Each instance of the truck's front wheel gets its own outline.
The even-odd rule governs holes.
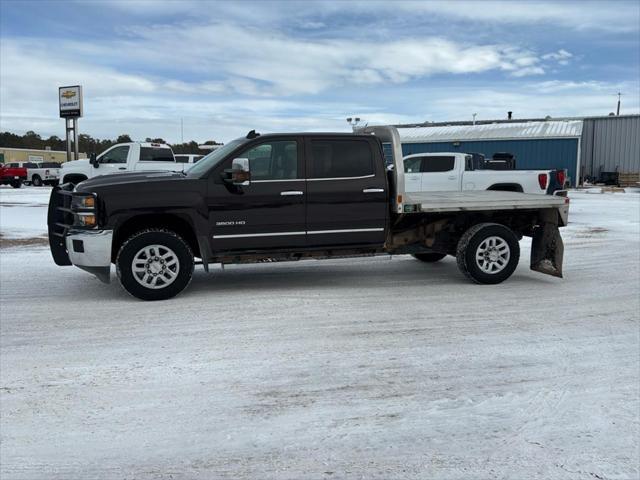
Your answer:
[[[481,223],[470,228],[463,235],[458,242],[456,255],[458,267],[465,275],[476,283],[487,284],[495,284],[500,283],[510,277],[516,268],[519,261],[520,252],[518,239],[514,233],[506,226],[494,223]]]
[[[116,265],[118,277],[123,288],[132,295],[143,300],[161,300],[170,298],[178,294],[188,286],[194,270],[194,258],[192,250],[184,240],[174,232],[162,229],[148,229],[135,234],[122,244],[116,259]]]

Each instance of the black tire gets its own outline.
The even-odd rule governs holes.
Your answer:
[[[163,229],[148,229],[136,233],[123,243],[118,252],[116,260],[116,269],[119,280],[123,288],[133,296],[143,300],[162,300],[172,298],[184,290],[190,282],[194,271],[194,256],[190,247],[179,235],[172,231]],[[166,286],[155,289],[143,286],[136,278],[132,268],[133,259],[144,247],[156,245],[172,250],[177,258],[179,269],[174,280]]]
[[[18,189],[21,188],[23,183],[22,180],[16,180],[18,181],[14,181],[10,182],[10,185],[14,188]]]
[[[427,252],[429,253],[420,253],[412,254],[413,257],[423,262],[430,263],[437,262],[441,260],[448,255],[443,253]]]
[[[482,223],[469,228],[462,236],[458,242],[456,256],[458,267],[463,274],[473,281],[480,284],[498,284],[510,277],[515,270],[519,261],[520,251],[518,239],[512,230],[503,225],[494,223]],[[482,260],[477,260],[476,255],[482,243],[491,237],[499,237],[508,247],[508,261],[503,255],[499,258],[504,262],[502,267],[496,261]],[[480,264],[485,265],[485,261],[489,261],[489,268],[502,268],[497,271],[489,273],[481,268]]]
[[[32,178],[31,182],[33,186],[37,187],[41,187],[43,184],[43,182],[40,176],[38,175],[34,175]]]

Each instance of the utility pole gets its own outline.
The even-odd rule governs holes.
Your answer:
[[[620,92],[617,93],[618,98],[617,107],[617,111],[616,115],[618,116],[620,115],[620,111],[621,99],[622,93]]]
[[[473,124],[475,127],[476,123],[476,119],[477,113],[474,113],[472,114],[473,118]]]

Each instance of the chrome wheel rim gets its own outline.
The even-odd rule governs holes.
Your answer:
[[[178,258],[174,251],[163,245],[150,245],[139,250],[134,257],[132,263],[132,270],[133,276],[138,283],[146,288],[153,289],[162,289],[172,284],[176,279],[179,273],[180,267]]]
[[[483,273],[492,274],[496,274],[505,269],[508,264],[510,257],[510,249],[508,244],[503,238],[496,236],[491,236],[483,240],[477,248],[475,257],[477,266]]]

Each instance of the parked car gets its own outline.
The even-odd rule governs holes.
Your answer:
[[[76,265],[109,283],[111,263],[115,263],[119,281],[130,294],[144,300],[169,299],[182,291],[190,282],[197,256],[207,271],[209,263],[238,263],[388,254],[413,254],[419,261],[434,262],[453,254],[461,271],[475,283],[494,284],[504,281],[514,272],[520,257],[519,237],[532,236],[531,269],[561,277],[563,244],[557,227],[567,224],[569,198],[500,191],[407,192],[399,134],[395,127],[367,127],[354,134],[319,133],[259,135],[253,131],[215,151],[184,173],[140,172],[89,179],[74,187],[68,184],[54,188],[50,198],[48,222],[51,254],[58,265]],[[395,168],[387,172],[381,142],[391,143]]]
[[[129,142],[114,145],[99,155],[92,154],[91,159],[83,159],[64,163],[60,172],[61,182],[76,184],[93,177],[110,174],[140,171],[162,170],[169,171],[183,171],[186,164],[176,162],[172,149],[166,144],[143,142]]]
[[[486,163],[476,155],[461,153],[443,152],[439,153],[426,153],[414,154],[404,157],[405,187],[408,192],[457,191],[465,191],[486,190],[519,192],[523,193],[564,195],[565,171],[552,169],[542,170],[484,169],[476,168]]]
[[[60,164],[55,162],[14,162],[9,164],[10,166],[26,168],[27,170],[27,179],[24,181],[25,185],[33,185],[38,187],[44,185],[58,185]]]
[[[0,164],[0,185],[10,185],[14,188],[20,188],[26,179],[27,177],[27,170],[22,167],[13,167],[9,165]]]
[[[181,163],[185,163],[192,164],[197,162],[204,157],[204,155],[196,154],[174,154],[176,162]]]

